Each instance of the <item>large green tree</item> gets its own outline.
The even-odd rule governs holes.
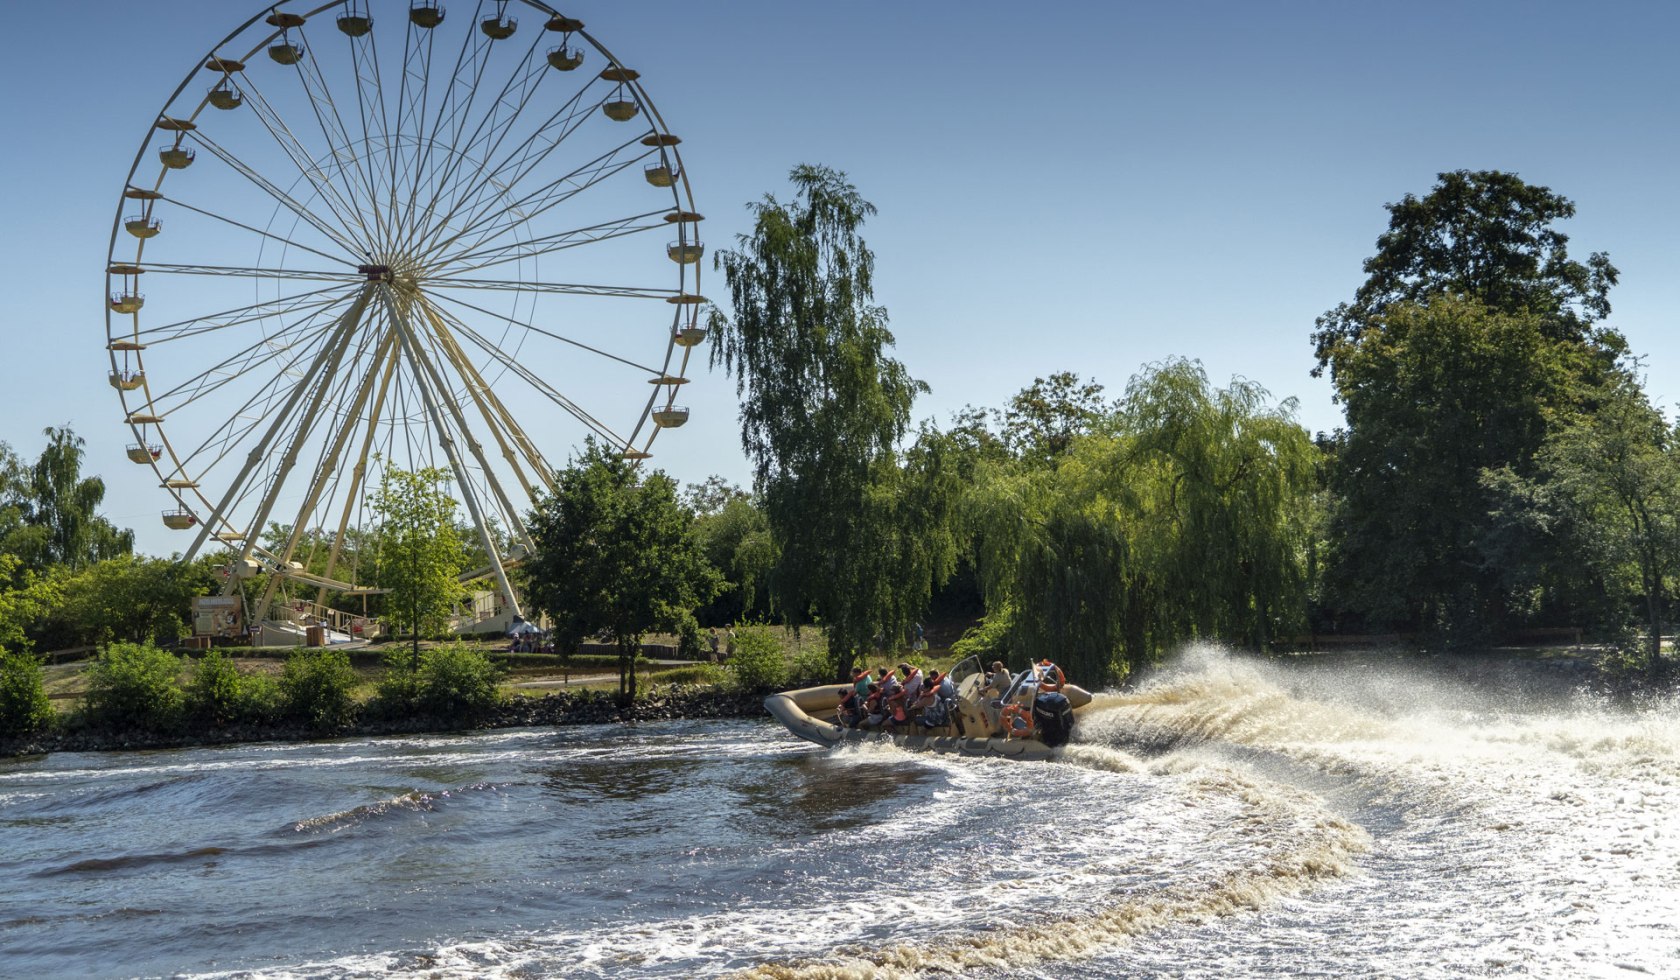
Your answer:
[[[447,488],[451,476],[442,468],[427,468],[412,472],[388,467],[371,503],[378,520],[376,581],[387,590],[384,606],[385,621],[395,630],[436,637],[447,630],[455,605],[467,595],[458,578],[467,567],[468,553],[454,518],[457,502]]]
[[[749,206],[755,227],[715,257],[730,287],[731,310],[712,309],[713,363],[735,374],[741,401],[742,444],[754,469],[754,491],[767,519],[777,559],[767,585],[779,613],[795,626],[816,616],[824,626],[835,667],[841,671],[877,635],[903,637],[933,576],[949,573],[951,552],[941,516],[950,508],[936,466],[901,466],[898,448],[907,431],[914,397],[927,388],[887,353],[893,342],[885,310],[873,302],[874,258],[859,233],[874,209],[840,171],[804,164],[791,172],[795,198],[787,203],[770,196]]]
[[[721,583],[689,531],[689,516],[678,501],[674,482],[661,471],[645,474],[606,446],[589,439],[581,456],[557,474],[555,491],[538,501],[527,523],[537,550],[520,569],[528,604],[551,619],[560,646],[571,649],[586,636],[610,633],[620,654],[620,696],[635,698],[634,662],[644,635],[655,629],[679,631],[692,616],[693,607],[710,599]]]
[[[1568,556],[1551,550],[1556,540],[1523,531],[1529,524],[1497,512],[1483,476],[1505,467],[1521,479],[1534,475],[1534,456],[1553,427],[1592,407],[1591,394],[1619,375],[1627,344],[1615,331],[1594,324],[1610,311],[1608,296],[1618,272],[1600,252],[1583,263],[1569,257],[1566,236],[1554,226],[1576,211],[1569,200],[1506,172],[1443,172],[1431,193],[1389,205],[1390,221],[1353,299],[1320,316],[1313,338],[1319,371],[1328,368],[1349,421],[1335,448],[1331,479],[1334,501],[1326,601],[1342,623],[1423,631],[1454,641],[1472,641],[1579,606],[1560,571]]]

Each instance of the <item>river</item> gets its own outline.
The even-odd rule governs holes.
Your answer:
[[[643,976],[1588,977],[1680,976],[1680,704],[1671,699],[1618,707],[1590,698],[1478,692],[1434,675],[1368,663],[1311,669],[1251,661],[1197,648],[1135,691],[1100,696],[1060,761],[1039,764],[910,754],[882,746],[823,752],[764,722],[684,722],[50,757],[0,762],[0,975],[311,977]]]

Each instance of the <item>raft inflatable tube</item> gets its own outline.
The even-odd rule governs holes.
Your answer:
[[[770,695],[764,702],[767,711],[797,737],[812,743],[827,747],[843,744],[884,743],[910,750],[1027,759],[1049,759],[1057,751],[1034,738],[1008,739],[997,737],[965,737],[954,734],[890,734],[873,730],[845,728],[835,722],[823,720],[823,716],[833,717],[845,690],[844,686],[831,684]],[[1092,701],[1091,693],[1070,683],[1061,689],[1076,712]],[[972,727],[983,727],[978,711],[972,704],[964,704],[960,709]],[[934,731],[954,732],[954,726],[941,726]]]

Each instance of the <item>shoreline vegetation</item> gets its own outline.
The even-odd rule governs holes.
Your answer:
[[[551,671],[571,670],[578,686],[539,695],[506,693],[505,686],[532,669],[530,655],[509,657],[515,666],[493,664],[486,652],[445,644],[424,664],[437,673],[439,664],[464,660],[490,686],[455,683],[454,699],[426,700],[424,672],[402,670],[409,648],[385,655],[385,671],[369,691],[368,673],[349,683],[349,703],[340,702],[317,677],[303,702],[287,696],[213,718],[192,707],[191,694],[229,662],[211,655],[198,661],[184,684],[172,677],[182,699],[174,716],[121,715],[109,693],[93,695],[31,732],[0,735],[0,759],[14,760],[60,752],[140,751],[266,742],[299,742],[396,735],[442,735],[519,728],[766,717],[763,696],[786,685],[810,686],[823,680],[795,675],[790,662],[784,671],[736,672],[712,663],[668,664],[651,673],[643,694],[628,701],[612,690],[616,682],[588,662],[553,667]],[[1658,678],[1614,647],[1590,645],[1507,647],[1449,653],[1378,645],[1368,647],[1270,653],[1232,651],[1233,656],[1292,667],[1321,668],[1327,665],[1412,664],[1470,686],[1519,697],[1556,698],[1584,694],[1624,701],[1674,692],[1673,670]],[[335,650],[303,650],[287,660],[320,671]],[[156,666],[181,662],[165,651],[139,649]],[[241,680],[266,676],[247,661],[237,673]],[[172,702],[167,691],[143,692],[155,704]],[[1131,677],[1126,689],[1147,683],[1152,669]],[[939,649],[918,662],[942,662],[951,658]],[[262,702],[263,682],[244,697]],[[321,700],[339,704],[335,710],[321,710]],[[92,660],[83,666],[90,674],[99,669]],[[295,666],[293,677],[305,676],[305,667]]]

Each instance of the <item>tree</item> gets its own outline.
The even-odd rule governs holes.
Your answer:
[[[81,476],[84,442],[67,427],[49,427],[43,431],[50,441],[31,467],[22,467],[8,448],[0,457],[0,467],[7,471],[0,483],[6,499],[0,499],[0,511],[10,511],[11,519],[0,514],[0,528],[8,532],[0,544],[0,550],[20,556],[26,566],[38,572],[59,564],[76,571],[95,562],[132,552],[133,531],[120,530],[95,512],[103,500],[105,489],[102,479]]]
[[[66,644],[107,644],[113,642],[172,644],[188,632],[191,598],[215,592],[218,582],[212,570],[215,559],[205,558],[189,564],[171,560],[127,555],[99,562],[80,571],[59,576],[62,598],[46,626],[49,637]]]
[[[1377,254],[1365,260],[1366,282],[1359,287],[1352,302],[1339,305],[1319,318],[1313,339],[1318,360],[1315,376],[1329,365],[1334,375],[1338,354],[1344,355],[1396,303],[1421,303],[1442,295],[1465,295],[1494,311],[1511,314],[1530,313],[1544,320],[1551,340],[1585,340],[1590,324],[1609,315],[1608,290],[1617,283],[1618,272],[1604,253],[1592,253],[1584,264],[1568,258],[1566,237],[1552,223],[1575,216],[1574,203],[1544,187],[1529,185],[1510,172],[1461,170],[1438,174],[1439,184],[1421,200],[1409,193],[1399,203],[1386,205],[1391,217],[1388,231],[1377,239]],[[1603,337],[1619,353],[1620,337]]]
[[[720,583],[715,571],[708,565],[688,529],[688,515],[678,503],[674,481],[659,471],[641,478],[633,464],[591,438],[580,456],[557,474],[555,491],[539,500],[527,523],[537,550],[520,569],[527,599],[534,609],[551,617],[560,645],[572,649],[584,637],[603,632],[610,634],[619,649],[621,698],[635,698],[634,662],[644,635],[654,629],[679,630],[694,606],[711,598]]]
[[[1482,639],[1524,619],[1543,619],[1580,603],[1566,572],[1568,558],[1533,523],[1507,508],[1517,498],[1491,496],[1484,474],[1506,468],[1521,480],[1535,475],[1534,455],[1557,422],[1592,408],[1590,398],[1619,375],[1626,343],[1615,331],[1593,325],[1610,311],[1608,295],[1618,273],[1602,253],[1577,263],[1554,223],[1575,214],[1571,201],[1505,172],[1444,172],[1430,194],[1388,206],[1392,217],[1353,299],[1320,316],[1313,338],[1320,372],[1327,366],[1347,415],[1330,480],[1334,501],[1325,597],[1332,609],[1372,626],[1420,630],[1454,642]]]
[[[386,589],[385,617],[394,629],[435,636],[446,631],[455,605],[467,595],[458,578],[466,567],[467,553],[454,520],[456,501],[446,489],[450,477],[442,468],[427,468],[413,472],[388,467],[371,504],[379,522],[377,582]]]
[[[741,402],[742,445],[754,468],[754,492],[766,516],[778,560],[767,584],[779,614],[795,625],[820,617],[837,674],[876,636],[904,636],[912,619],[905,600],[929,591],[920,578],[949,570],[947,536],[939,523],[905,523],[936,518],[950,503],[926,496],[938,483],[917,487],[898,463],[897,448],[908,428],[914,397],[927,388],[886,352],[893,342],[884,308],[873,304],[873,256],[858,233],[865,219],[876,212],[840,171],[802,164],[790,173],[796,199],[786,204],[771,196],[750,206],[754,230],[737,238],[738,249],[720,251],[715,258],[730,286],[732,313],[712,309],[713,361],[735,375]],[[894,556],[926,556],[930,561],[895,562]]]
[[[1510,613],[1512,564],[1548,563],[1537,542],[1500,542],[1494,534],[1493,501],[1483,483],[1483,472],[1508,466],[1522,476],[1532,474],[1532,456],[1545,438],[1553,414],[1567,408],[1575,396],[1582,348],[1548,341],[1539,317],[1496,313],[1471,299],[1438,298],[1426,306],[1400,303],[1382,315],[1381,327],[1335,355],[1341,365],[1335,387],[1347,410],[1348,426],[1331,483],[1338,497],[1331,528],[1337,551],[1330,586],[1341,603],[1373,624],[1436,632],[1450,638],[1473,639],[1498,630]]]
[[[1016,455],[1040,465],[1052,464],[1069,450],[1075,438],[1087,432],[1107,413],[1108,407],[1102,398],[1103,386],[1093,381],[1082,382],[1077,373],[1057,372],[1046,378],[1036,378],[1033,384],[1014,395],[1000,416],[1003,443]]]
[[[723,576],[724,582],[717,596],[699,614],[704,623],[727,623],[766,616],[769,606],[765,583],[775,563],[775,553],[766,517],[749,495],[732,496],[714,510],[702,513],[693,520],[692,534],[709,564]]]
[[[1660,661],[1668,583],[1680,570],[1680,455],[1675,434],[1632,379],[1625,379],[1600,395],[1595,411],[1577,416],[1571,424],[1551,432],[1538,456],[1541,477],[1576,516],[1577,539],[1590,538],[1593,545],[1575,552],[1601,565],[1605,581],[1622,597],[1642,596],[1647,622],[1646,650],[1648,667],[1654,670]]]
[[[33,646],[28,638],[62,601],[62,589],[57,579],[50,576],[43,576],[22,567],[22,561],[15,555],[0,553],[0,650],[27,651]]]
[[[1293,400],[1270,406],[1264,388],[1241,379],[1215,390],[1198,363],[1178,360],[1152,366],[1131,380],[1120,406],[1089,435],[1076,438],[1056,467],[986,466],[966,504],[989,610],[1008,615],[1007,647],[1032,659],[1050,657],[1079,675],[1099,679],[1118,675],[1189,638],[1209,638],[1262,647],[1304,620],[1310,528],[1317,452],[1306,431],[1293,421]]]

